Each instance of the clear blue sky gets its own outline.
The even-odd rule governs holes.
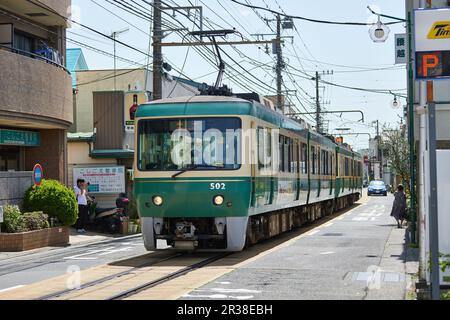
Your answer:
[[[298,97],[309,111],[314,111],[314,101],[315,91],[314,82],[297,77],[297,69],[312,75],[317,71],[334,70],[333,75],[323,77],[324,80],[342,85],[375,89],[406,89],[406,72],[404,66],[394,66],[394,34],[406,32],[403,24],[390,26],[391,32],[389,39],[385,43],[375,44],[369,37],[368,26],[344,26],[320,24],[296,20],[295,23],[299,33],[289,30],[284,31],[282,35],[294,37],[294,44],[287,40],[284,49],[285,61],[291,66],[288,70],[292,76],[285,74],[284,78],[287,89],[298,90]],[[396,125],[402,111],[390,108],[393,96],[344,89],[326,85],[319,90],[326,109],[333,110],[362,109],[366,117],[366,125],[362,125],[355,123],[361,117],[357,114],[329,115],[325,117],[330,123],[330,131],[339,127],[352,128],[353,132],[364,132],[375,133],[374,129],[367,126],[371,121],[378,120],[382,123]],[[330,0],[251,0],[252,4],[280,11],[280,7],[288,14],[323,20],[362,22],[372,21],[374,17],[368,11],[366,7],[370,5],[383,13],[404,18],[404,1],[381,0],[377,1],[355,0],[336,1]],[[124,11],[113,5],[114,1],[96,0],[73,0],[73,5],[79,8],[79,18],[82,23],[106,34],[129,27],[131,31],[119,37],[120,40],[143,51],[148,51],[150,23]],[[238,5],[228,0],[191,0],[192,4],[204,6],[204,16],[211,22],[217,24],[216,29],[234,27],[247,38],[253,33],[272,33],[269,27],[250,9]],[[247,69],[252,69],[252,76],[246,76],[258,84],[250,86],[263,94],[271,94],[269,87],[275,88],[274,73],[272,69],[274,56],[265,53],[255,45],[237,47],[245,56],[228,47],[223,47],[229,55]],[[213,83],[215,78],[214,68],[193,50],[184,48],[164,48],[164,57],[180,70],[188,53],[183,73],[200,82]],[[111,41],[83,28],[76,27],[69,30],[68,37],[111,53],[114,47]],[[113,59],[89,50],[83,49],[90,69],[113,69]],[[146,64],[146,56],[119,45],[117,49],[117,55],[142,64]],[[367,135],[358,137],[345,137],[356,149],[368,147]],[[150,6],[141,0],[124,0],[130,6],[139,7],[141,13],[149,14]],[[232,87],[234,92],[249,91],[228,79],[224,82]],[[180,14],[175,17],[191,30],[194,24]],[[190,5],[188,0],[166,1],[172,5]],[[182,41],[181,37],[171,33],[164,41]],[[251,61],[248,57],[268,66],[255,68],[255,62]],[[118,68],[130,67],[129,63],[118,61]],[[95,1],[123,19],[117,17],[94,3]],[[274,18],[268,13],[258,11],[262,17]],[[302,109],[297,99],[291,98],[301,111]],[[231,65],[235,64],[225,55],[224,60]],[[388,70],[363,71],[372,68],[378,69],[383,68]],[[163,14],[164,18],[175,23],[168,15]],[[233,71],[229,68],[227,75],[233,75]],[[69,42],[68,47],[79,47]],[[177,72],[173,70],[172,74],[178,76]],[[400,99],[404,105],[406,100]]]

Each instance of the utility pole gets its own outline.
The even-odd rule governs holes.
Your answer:
[[[320,85],[321,77],[318,71],[316,71],[316,73],[315,77],[311,78],[311,80],[315,80],[316,84],[316,110],[315,114],[316,126],[316,131],[319,133],[323,133],[322,113],[326,112],[322,112],[322,108],[320,100]],[[329,71],[322,71],[323,76],[324,75],[333,75],[335,71],[331,70],[332,71],[328,70]],[[328,102],[324,102],[325,105]]]
[[[319,86],[320,76],[318,71],[316,71],[316,78],[315,76],[316,84],[316,130],[319,134],[320,133],[322,132],[321,123],[321,109],[319,91]]]
[[[276,47],[277,63],[276,67],[277,83],[277,107],[282,110],[283,115],[284,113],[284,109],[282,91],[282,87],[283,79],[282,72],[284,65],[282,53],[281,38],[281,19],[280,15],[277,15],[277,28]]]
[[[154,12],[153,17],[153,100],[158,100],[162,99],[162,75],[163,63],[161,42],[163,37],[162,30],[162,5],[161,0],[153,0],[153,8]]]

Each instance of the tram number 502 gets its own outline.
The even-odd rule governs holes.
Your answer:
[[[211,183],[210,186],[210,190],[226,190],[226,184],[224,183]]]

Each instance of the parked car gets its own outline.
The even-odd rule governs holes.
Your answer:
[[[380,195],[387,196],[387,188],[384,182],[382,181],[371,181],[368,188],[368,196],[375,195]]]

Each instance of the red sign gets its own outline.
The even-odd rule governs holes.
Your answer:
[[[33,170],[33,181],[36,186],[40,186],[42,182],[44,176],[43,173],[43,169],[41,165],[40,164],[36,164]]]

